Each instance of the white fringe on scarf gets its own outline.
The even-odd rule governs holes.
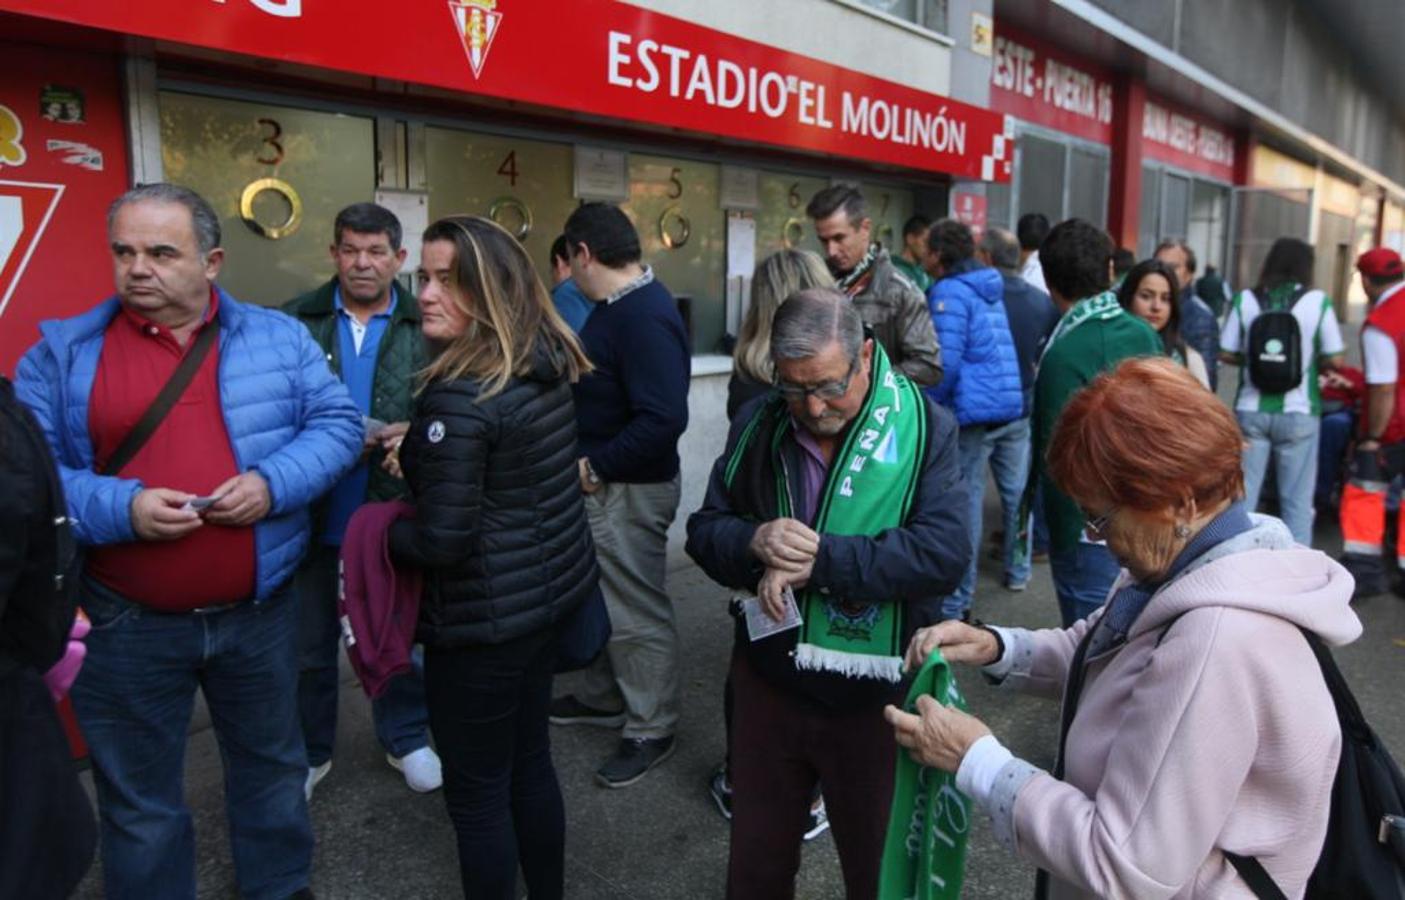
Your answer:
[[[871,678],[884,680],[896,684],[902,680],[903,662],[902,657],[890,657],[853,653],[802,643],[797,646],[794,657],[797,667],[803,670],[836,672],[851,678]]]

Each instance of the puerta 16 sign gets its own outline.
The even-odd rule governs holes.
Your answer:
[[[397,28],[411,39],[386,41],[382,30],[367,25],[384,15],[375,0],[307,4],[298,0],[146,0],[137,4],[92,3],[88,0],[0,0],[2,10],[241,54],[401,80],[606,118],[621,119],[819,154],[854,158],[976,179],[1007,181],[1014,145],[1003,115],[613,0],[544,3],[539,0],[422,0],[396,7]]]

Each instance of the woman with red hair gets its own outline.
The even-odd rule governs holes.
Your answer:
[[[1297,545],[1279,520],[1250,514],[1243,502],[1240,431],[1232,414],[1185,369],[1169,359],[1127,360],[1071,399],[1055,428],[1047,459],[1054,481],[1084,509],[1088,534],[1103,539],[1124,567],[1105,606],[1067,630],[1029,630],[947,622],[916,632],[908,651],[908,666],[917,666],[938,646],[947,660],[977,665],[1004,686],[1064,700],[1058,762],[1050,773],[1013,756],[978,719],[922,696],[915,715],[887,708],[899,741],[922,764],[957,773],[957,786],[990,814],[996,836],[1007,848],[1049,873],[1047,897],[1254,897],[1229,857],[1254,857],[1287,896],[1300,896],[1322,847],[1341,740],[1335,709],[1304,630],[1333,646],[1359,637],[1362,625],[1349,607],[1353,581],[1342,567],[1320,552]]]

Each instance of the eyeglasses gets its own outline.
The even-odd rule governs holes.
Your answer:
[[[837,399],[847,394],[858,366],[856,360],[843,379],[809,387],[782,382],[778,378],[774,383],[775,389],[782,398],[788,401],[801,401],[811,396],[824,400]]]
[[[1085,518],[1084,529],[1085,533],[1091,536],[1102,538],[1106,536],[1106,532],[1118,507],[1114,506],[1101,515],[1096,516],[1085,510],[1081,510]]]

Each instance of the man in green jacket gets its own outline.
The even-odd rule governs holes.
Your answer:
[[[1062,314],[1039,362],[1034,390],[1033,429],[1034,472],[1039,480],[1050,537],[1050,564],[1064,626],[1069,626],[1101,607],[1121,567],[1102,540],[1085,528],[1085,513],[1049,480],[1044,459],[1057,419],[1073,395],[1125,358],[1163,354],[1163,346],[1157,333],[1141,319],[1124,311],[1110,288],[1111,262],[1115,248],[1106,233],[1085,221],[1073,218],[1053,228],[1038,250],[1049,293]]]
[[[338,555],[348,520],[361,503],[404,498],[405,483],[382,469],[383,454],[403,437],[412,414],[415,376],[428,363],[416,299],[398,288],[395,279],[405,259],[400,222],[390,211],[371,203],[356,203],[338,213],[330,253],[338,274],[322,286],[287,303],[282,310],[302,321],[326,354],[331,370],[346,384],[366,423],[364,450],[359,464],[338,483],[317,511],[313,546],[296,579],[301,602],[299,704],[309,764],[307,796],[331,768],[337,709],[339,627],[337,612]],[[429,744],[422,676],[419,669],[395,679],[373,705],[374,727],[391,766],[403,772],[407,785],[420,793],[436,789],[442,784],[440,762]]]

